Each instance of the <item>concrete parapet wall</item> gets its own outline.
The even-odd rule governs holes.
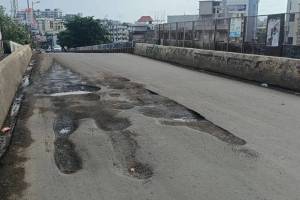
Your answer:
[[[248,80],[260,82],[282,87],[288,89],[300,91],[300,60],[287,58],[245,54],[235,53],[216,51],[197,49],[166,46],[140,43],[135,45],[134,53],[138,55],[182,65],[195,68],[219,73]]]
[[[12,41],[10,41],[9,44],[10,44],[10,48],[11,52],[14,52],[18,50],[18,49],[23,47],[23,45],[21,45]]]
[[[28,46],[22,46],[3,60],[0,63],[0,127],[2,127],[3,123],[10,108],[11,104],[19,85],[22,80],[22,78],[27,66],[30,61],[32,54],[31,48]]]

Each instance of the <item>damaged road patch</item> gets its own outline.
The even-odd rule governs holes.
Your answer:
[[[140,163],[136,157],[136,152],[139,147],[137,142],[134,138],[135,134],[128,130],[125,131],[115,132],[111,132],[109,135],[111,139],[112,143],[116,156],[118,159],[122,168],[127,170],[128,171],[124,173],[128,173],[129,175],[139,179],[147,179],[152,177],[153,173],[152,169],[148,164]]]

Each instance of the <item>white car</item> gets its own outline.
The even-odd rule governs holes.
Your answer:
[[[62,52],[62,47],[58,45],[53,47],[53,52]]]

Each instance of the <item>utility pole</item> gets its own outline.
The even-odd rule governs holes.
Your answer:
[[[15,19],[17,17],[18,5],[18,0],[11,0],[11,17]]]
[[[27,0],[27,6],[29,12],[30,6],[29,0]]]

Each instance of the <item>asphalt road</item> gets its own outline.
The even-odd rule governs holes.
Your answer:
[[[3,169],[0,175],[0,179],[6,174],[11,174],[4,186],[8,191],[4,197],[10,199],[50,200],[55,199],[84,199],[127,200],[131,199],[160,200],[177,199],[202,200],[267,200],[300,199],[300,134],[300,109],[299,96],[277,91],[230,79],[189,70],[169,64],[127,54],[53,54],[59,64],[54,64],[49,71],[39,69],[33,78],[33,83],[28,89],[13,144],[19,148],[12,148],[1,165]],[[23,140],[27,141],[25,145],[20,145]]]

